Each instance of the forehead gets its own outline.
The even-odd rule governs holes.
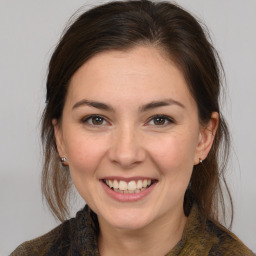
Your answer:
[[[96,55],[82,65],[79,70],[75,73],[71,79],[68,92],[68,98],[73,101],[85,97],[90,97],[105,101],[116,96],[123,99],[131,99],[140,101],[157,100],[157,97],[175,97],[176,100],[193,102],[184,77],[178,66],[164,56],[163,52],[153,47],[140,46],[127,51],[107,51]]]

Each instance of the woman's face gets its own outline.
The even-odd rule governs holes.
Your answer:
[[[116,51],[111,51],[98,54],[85,63],[73,76],[70,83],[64,108],[61,122],[54,125],[59,155],[67,158],[73,183],[84,200],[97,214],[100,222],[113,227],[132,230],[142,228],[177,214],[182,214],[184,193],[189,183],[193,167],[202,158],[206,156],[204,142],[208,140],[199,124],[197,106],[188,89],[185,79],[176,65],[162,56],[159,50],[152,47],[137,47],[126,52]]]

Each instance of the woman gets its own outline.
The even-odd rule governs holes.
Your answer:
[[[51,58],[47,83],[47,100],[42,122],[42,135],[45,157],[42,184],[43,191],[52,212],[64,223],[42,237],[22,244],[10,255],[195,255],[254,255],[232,233],[219,224],[221,214],[225,212],[221,186],[223,170],[228,156],[229,133],[219,106],[219,98],[221,83],[221,65],[216,52],[196,20],[180,7],[169,3],[144,1],[112,2],[93,9],[81,15],[66,31]],[[87,204],[74,218],[66,221],[68,213],[68,198],[71,185],[71,181]]]

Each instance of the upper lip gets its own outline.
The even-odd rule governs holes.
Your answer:
[[[157,179],[151,177],[141,176],[130,177],[114,176],[107,176],[100,179],[101,180],[113,180],[122,181],[120,180],[128,182],[131,181],[146,180],[152,180],[157,181]]]

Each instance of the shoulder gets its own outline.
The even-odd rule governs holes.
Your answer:
[[[66,221],[49,232],[44,235],[30,241],[25,242],[18,246],[14,252],[12,252],[10,256],[23,256],[32,255],[36,256],[45,255],[65,255],[70,246],[70,242],[72,235],[74,227],[74,219],[69,219],[71,220]]]
[[[97,215],[86,205],[83,209],[76,213],[76,217],[66,221],[48,233],[42,236],[22,244],[10,255],[13,256],[31,256],[29,255],[38,256],[52,256],[75,255],[99,255],[97,244],[97,236],[99,231]]]
[[[220,255],[227,256],[255,256],[255,254],[243,244],[239,238],[230,231],[221,225],[217,223],[213,223],[212,221],[208,221],[207,224],[207,231],[212,234],[212,236],[216,237],[216,241],[213,245],[210,251],[209,255],[212,256],[216,256]]]
[[[178,245],[174,250],[178,252],[182,251],[186,255],[214,256],[255,256],[255,254],[249,249],[230,231],[216,221],[208,220],[204,218],[197,205],[198,204],[194,204],[191,209],[189,214],[185,228],[183,234],[182,239]],[[179,255],[178,253],[174,255]]]

